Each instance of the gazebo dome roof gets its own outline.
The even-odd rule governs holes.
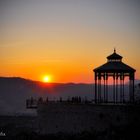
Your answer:
[[[111,60],[116,59],[114,60],[118,59],[122,59],[123,57],[116,53],[116,50],[114,48],[114,53],[108,56],[107,59],[109,60]]]
[[[122,62],[108,62],[94,69],[94,72],[135,72],[136,70]]]
[[[129,72],[127,73],[131,72],[135,72],[136,70],[126,64],[121,61],[122,59],[122,55],[121,57],[118,53],[117,55],[115,48],[114,51],[115,52],[107,57],[108,61],[104,64],[98,67],[93,70],[95,72],[111,72],[109,73],[114,72],[127,72],[125,73]]]

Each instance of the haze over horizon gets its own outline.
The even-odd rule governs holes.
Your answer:
[[[42,81],[42,77],[48,74],[51,78],[51,82],[64,83],[64,82],[87,83],[93,83],[93,69],[101,65],[106,62],[106,57],[113,53],[114,46],[118,53],[123,56],[123,62],[126,63],[136,69],[136,79],[140,79],[140,64],[139,60],[140,44],[140,0],[90,0],[23,0],[0,0],[0,61],[1,63],[0,76],[9,77],[21,77],[38,81]]]

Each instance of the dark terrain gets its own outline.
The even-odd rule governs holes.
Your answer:
[[[33,81],[21,78],[10,78],[0,77],[0,135],[5,134],[5,136],[0,136],[0,140],[2,139],[19,140],[43,140],[47,139],[48,140],[52,139],[63,140],[72,140],[70,139],[81,140],[89,139],[98,140],[126,140],[130,139],[131,140],[140,139],[140,132],[139,134],[140,126],[140,119],[136,119],[140,117],[140,113],[138,112],[137,111],[134,115],[133,113],[135,119],[126,125],[118,126],[114,126],[110,124],[109,128],[105,130],[100,132],[95,130],[91,131],[90,132],[86,131],[76,134],[69,133],[69,134],[60,133],[54,134],[42,134],[41,131],[38,120],[37,115],[35,110],[27,110],[26,107],[26,102],[25,104],[26,99],[32,97],[37,98],[42,97],[44,98],[49,97],[49,99],[59,99],[60,95],[63,99],[67,99],[69,97],[76,96],[80,96],[84,98],[86,97],[90,100],[94,98],[93,92],[94,90],[94,85],[90,84],[75,84],[71,83],[63,84],[56,83],[46,84],[36,81]],[[139,107],[138,105],[135,106]]]
[[[52,134],[42,135],[39,128],[37,120],[37,117],[25,116],[12,117],[8,116],[1,116],[0,119],[0,130],[3,134],[4,132],[6,136],[0,136],[0,139],[13,140],[49,140],[53,139],[62,140],[72,140],[70,139],[77,140],[88,140],[90,139],[97,140],[138,140],[140,137],[140,132],[139,134],[140,126],[140,122],[139,122],[135,120],[131,123],[126,126],[118,126],[118,127],[111,125],[110,126],[107,130],[101,131],[95,131],[95,130],[90,132],[86,131],[76,134],[68,134],[62,133]]]

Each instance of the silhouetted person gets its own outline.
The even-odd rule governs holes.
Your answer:
[[[60,97],[60,102],[62,102],[62,97]]]
[[[27,99],[26,102],[26,106],[28,109],[29,105],[29,101],[31,100]]]
[[[34,100],[32,96],[30,100],[30,105],[33,105]]]
[[[78,102],[81,103],[81,97],[79,95],[78,100]]]
[[[87,97],[85,95],[85,104],[88,103]]]
[[[38,99],[38,103],[43,103],[43,98],[41,97]]]
[[[48,103],[48,97],[46,97],[45,103]]]
[[[68,95],[67,102],[70,102],[70,97]]]

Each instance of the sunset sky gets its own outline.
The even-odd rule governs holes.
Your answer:
[[[93,82],[93,69],[106,62],[106,57],[113,53],[114,46],[118,53],[123,56],[123,61],[136,69],[136,78],[140,80],[140,0],[0,0],[0,76],[21,77],[38,81],[42,80],[43,76],[46,75],[50,76],[52,82],[64,82],[89,83]]]

